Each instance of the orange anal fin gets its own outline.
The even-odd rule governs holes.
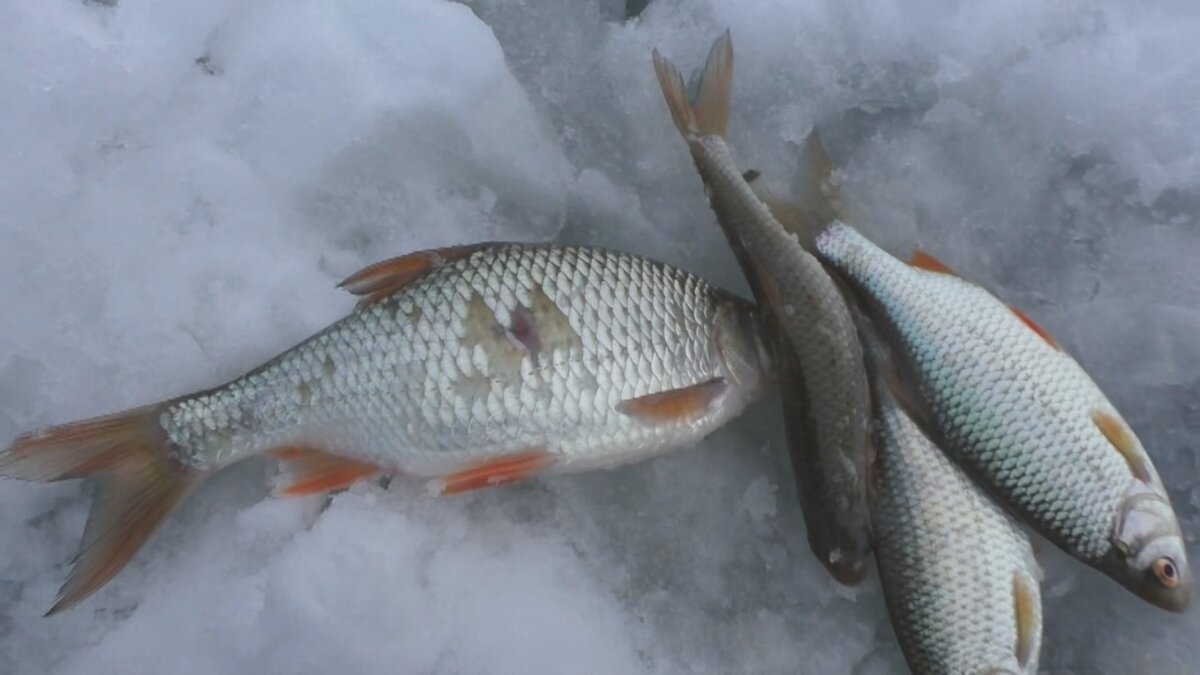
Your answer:
[[[1134,476],[1146,484],[1151,484],[1153,480],[1153,475],[1148,464],[1148,459],[1141,449],[1131,429],[1120,419],[1113,415],[1103,411],[1093,411],[1091,417],[1096,426],[1105,437],[1125,460]]]
[[[1011,306],[1009,308],[1015,316],[1040,337],[1057,350],[1061,351],[1061,347],[1053,337],[1043,328],[1020,310]]]
[[[694,420],[706,413],[713,402],[725,392],[727,384],[724,378],[719,377],[695,385],[659,393],[651,394],[620,402],[615,406],[618,412],[653,423],[662,423]]]
[[[920,249],[915,249],[908,262],[910,266],[927,271],[954,276],[960,276],[949,267],[928,253]]]
[[[419,251],[382,261],[366,267],[345,279],[338,285],[356,295],[364,296],[360,303],[360,307],[371,305],[389,297],[430,272],[444,265],[469,256],[477,251],[495,244],[489,243],[479,243]]]
[[[518,453],[483,462],[471,467],[431,481],[429,485],[429,491],[436,496],[441,495],[452,495],[483,488],[513,483],[528,478],[548,466],[552,460],[552,456],[544,450],[540,449]]]
[[[277,496],[290,497],[318,494],[349,487],[358,481],[382,472],[378,466],[334,456],[320,450],[298,447],[287,447],[271,451],[276,458],[289,464],[289,482],[275,491]]]

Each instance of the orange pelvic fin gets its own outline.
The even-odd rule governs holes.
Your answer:
[[[457,494],[483,488],[513,483],[530,477],[548,466],[552,461],[552,456],[543,449],[536,449],[485,461],[466,469],[435,479],[429,483],[429,491],[436,496]]]
[[[1036,647],[1041,630],[1040,622],[1038,618],[1039,610],[1039,601],[1033,585],[1022,574],[1016,573],[1013,580],[1014,612],[1016,619],[1017,634],[1014,649],[1019,665],[1023,668],[1028,664]]]
[[[727,384],[724,378],[719,377],[691,386],[643,396],[620,402],[615,406],[618,412],[652,423],[683,422],[694,420],[707,412],[711,404],[725,392]]]
[[[924,250],[917,249],[913,251],[908,263],[910,266],[927,271],[958,277],[959,275],[948,266],[943,263]]]
[[[1040,337],[1057,350],[1062,351],[1061,347],[1053,337],[1043,328],[1022,311],[1010,305],[1009,309],[1028,327],[1032,330]]]
[[[47,616],[61,612],[88,597],[120,572],[169,514],[207,475],[175,463],[170,453],[170,442],[157,420],[162,406],[150,406],[113,415],[64,425],[19,437],[8,450],[0,452],[0,475],[35,481],[54,481],[92,476],[97,479],[97,490],[73,568]]]
[[[1126,461],[1131,471],[1136,478],[1147,484],[1151,484],[1153,480],[1153,473],[1150,468],[1147,457],[1141,449],[1132,431],[1123,420],[1109,413],[1102,411],[1093,411],[1091,415],[1093,422],[1105,437]]]
[[[382,261],[366,267],[342,281],[339,286],[356,295],[364,296],[358,305],[362,307],[369,306],[389,297],[428,273],[444,265],[469,256],[477,251],[495,244],[489,243],[479,243],[419,251]]]
[[[349,487],[358,481],[383,472],[378,466],[339,457],[332,455],[320,450],[300,447],[284,447],[270,452],[275,458],[288,463],[290,480],[287,485],[276,489],[276,496],[291,497],[318,494]]]

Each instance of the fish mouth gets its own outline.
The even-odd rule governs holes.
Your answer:
[[[1167,611],[1182,613],[1190,606],[1194,583],[1179,525],[1168,499],[1163,495],[1138,481],[1123,501],[1112,535],[1112,549],[1100,569],[1144,600]],[[1163,575],[1164,568],[1169,570],[1169,575]]]
[[[1155,585],[1153,581],[1143,581],[1136,586],[1126,583],[1127,587],[1144,600],[1162,609],[1175,613],[1184,613],[1189,608],[1193,594],[1193,580],[1190,572],[1183,566],[1185,571],[1178,585],[1173,588],[1165,588],[1161,586]]]

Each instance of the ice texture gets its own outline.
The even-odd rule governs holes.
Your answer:
[[[740,161],[785,191],[793,180],[799,144],[815,123],[831,149],[855,223],[898,254],[919,245],[1035,316],[1092,372],[1149,446],[1183,520],[1194,562],[1200,514],[1200,272],[1200,6],[1194,2],[847,0],[588,1],[236,0],[49,0],[0,3],[0,444],[27,430],[181,394],[228,380],[344,314],[353,302],[333,285],[363,264],[417,248],[485,239],[552,240],[627,248],[685,267],[733,289],[746,290],[654,82],[648,53],[657,46],[686,70],[700,65],[712,38],[730,26],[737,56],[731,138]],[[0,673],[889,673],[904,669],[874,577],[857,593],[838,588],[807,551],[773,398],[697,447],[637,466],[433,500],[411,481],[360,485],[331,499],[270,500],[270,465],[253,461],[225,473],[186,503],[121,575],[78,609],[43,620],[78,541],[91,497],[88,485],[0,482]],[[1049,673],[1198,673],[1200,612],[1177,616],[1153,608],[1042,543],[1047,627],[1041,665]]]

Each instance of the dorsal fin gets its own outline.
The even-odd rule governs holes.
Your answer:
[[[793,200],[777,196],[767,187],[760,171],[753,168],[743,173],[743,177],[783,229],[794,236],[806,250],[813,251],[816,239],[824,229],[834,221],[844,220],[838,188],[833,178],[833,164],[815,128],[806,139],[799,163],[797,197]]]
[[[1019,319],[1028,327],[1055,349],[1061,351],[1061,347],[1053,337],[1043,328],[1023,312],[1015,307],[1009,306],[1009,308],[1014,314]]]
[[[949,267],[925,251],[920,249],[915,249],[912,254],[908,262],[909,266],[928,271],[958,277],[960,276]]]
[[[435,269],[460,259],[465,258],[478,251],[497,244],[489,242],[418,251],[369,265],[343,280],[338,286],[356,295],[364,296],[359,304],[359,308],[371,305],[392,295]]]
[[[846,219],[841,199],[840,189],[834,177],[834,165],[816,127],[807,135],[801,155],[797,177],[799,188],[799,201],[810,213],[817,226],[822,229],[833,221]]]

